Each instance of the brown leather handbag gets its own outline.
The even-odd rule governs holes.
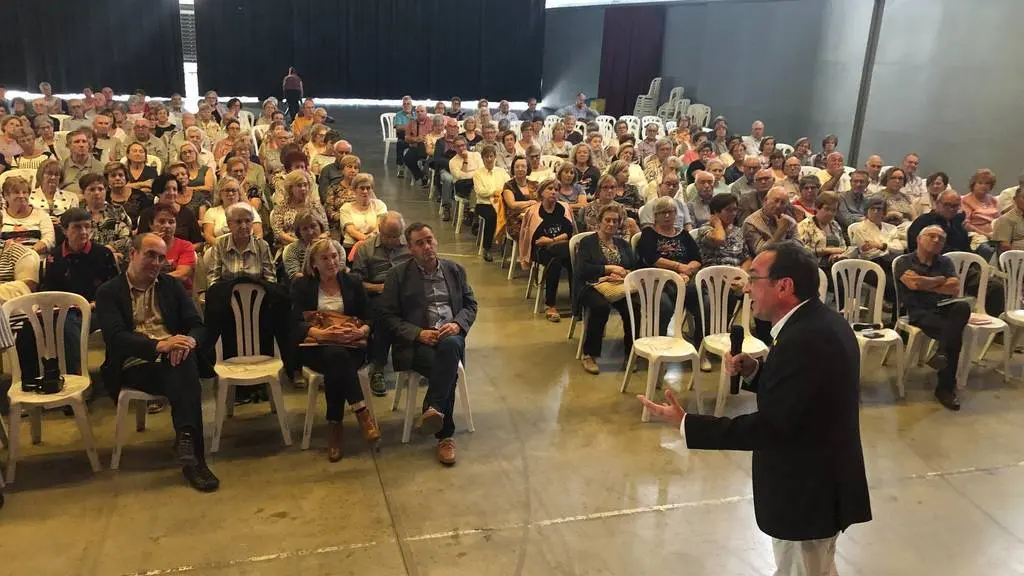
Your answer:
[[[346,327],[354,329],[361,329],[365,324],[358,318],[334,311],[303,311],[304,320],[312,327],[323,329],[334,327]],[[367,348],[367,338],[361,335],[348,340],[328,341],[318,341],[308,334],[299,346],[317,346],[321,345],[332,346],[342,346],[347,348],[362,349]]]

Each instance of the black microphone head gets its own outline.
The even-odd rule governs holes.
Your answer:
[[[731,327],[730,334],[731,353],[736,354],[742,351],[742,344],[745,337],[745,331],[742,326],[735,325]]]

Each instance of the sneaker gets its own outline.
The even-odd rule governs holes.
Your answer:
[[[198,460],[196,454],[194,432],[191,430],[186,430],[178,433],[174,447],[177,459],[180,465],[187,467],[198,465]]]
[[[590,356],[584,355],[581,359],[581,364],[584,370],[589,373],[595,375],[599,374],[600,370],[594,358]]]
[[[205,463],[201,463],[193,465],[185,466],[182,470],[184,476],[191,486],[198,491],[203,492],[215,492],[219,487],[219,480],[212,472]]]
[[[949,390],[942,390],[936,389],[935,396],[941,405],[952,411],[958,411],[962,408],[958,397],[955,391]]]
[[[711,363],[707,356],[704,356],[700,362],[700,372],[711,372],[713,368]]]
[[[370,380],[370,387],[371,391],[374,396],[383,397],[387,395],[387,383],[383,373],[379,371],[372,373]]]

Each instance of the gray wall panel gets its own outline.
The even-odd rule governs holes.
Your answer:
[[[543,102],[546,107],[558,108],[574,100],[576,94],[582,91],[590,97],[596,97],[600,72],[604,14],[604,6],[550,10],[546,13],[545,48],[542,79]]]

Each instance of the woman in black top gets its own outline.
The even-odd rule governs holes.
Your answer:
[[[591,151],[588,145],[582,143],[574,146],[570,156],[572,160],[576,176],[575,182],[581,185],[586,193],[588,201],[594,199],[597,189],[597,184],[600,177],[600,173],[593,165],[591,155]]]
[[[107,163],[104,168],[104,174],[107,185],[107,202],[120,207],[124,209],[130,219],[133,231],[137,228],[139,216],[143,209],[152,205],[153,201],[152,197],[136,189],[127,186],[127,170],[121,162],[112,161]]]
[[[612,162],[608,169],[608,173],[614,177],[618,187],[616,194],[615,201],[626,207],[627,215],[637,221],[639,221],[638,209],[642,208],[645,202],[638,188],[634,185],[628,182],[629,174],[629,163],[624,160],[617,160]]]
[[[126,174],[127,182],[126,186],[144,193],[151,193],[153,182],[158,175],[155,168],[146,164],[147,158],[147,150],[142,144],[135,142],[128,146],[126,155],[127,161]]]
[[[664,269],[676,272],[680,277],[680,283],[686,286],[684,305],[686,310],[692,315],[694,329],[693,342],[695,347],[699,347],[703,337],[702,318],[695,279],[695,275],[702,265],[699,248],[689,232],[675,226],[677,207],[675,201],[670,197],[660,197],[653,204],[655,225],[646,227],[642,231],[637,247],[637,254],[641,266]],[[663,320],[669,317],[674,310],[677,290],[676,284],[666,284],[662,297],[661,308]],[[702,363],[702,371],[706,362],[705,358]]]
[[[568,269],[571,283],[572,272],[568,248],[568,242],[575,230],[564,205],[557,200],[561,185],[557,179],[547,179],[539,185],[540,204],[531,209],[526,219],[530,223],[529,230],[536,226],[531,239],[531,260],[545,266],[545,277],[544,281],[545,291],[546,318],[552,322],[560,322],[560,316],[555,304],[562,267]]]

